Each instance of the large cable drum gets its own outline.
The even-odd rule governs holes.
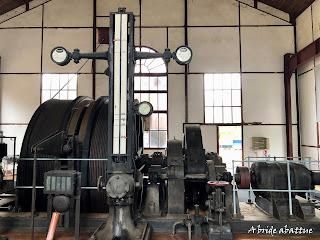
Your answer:
[[[99,110],[94,119],[95,124],[93,128],[92,127],[90,146],[90,151],[89,158],[105,159],[108,157],[107,154],[108,127],[107,121],[108,117],[108,97],[102,97],[97,100],[99,106]],[[101,176],[106,180],[106,173],[107,161],[89,161],[88,182],[88,186],[97,186],[97,179]],[[104,191],[100,192],[96,191],[90,191],[90,212],[107,212],[108,208],[106,198],[107,200],[106,192]]]
[[[267,162],[257,162],[252,164],[251,169],[251,184],[253,189],[271,189],[284,190],[288,189],[288,184],[287,163]],[[318,176],[314,174],[308,169],[304,165],[296,163],[290,163],[290,180],[292,190],[306,190],[313,189],[318,180]],[[269,192],[260,192],[256,191],[254,195],[259,196],[269,199],[276,194]],[[288,194],[284,193],[279,193],[276,195],[283,195],[284,197]]]
[[[23,158],[32,158],[33,156],[32,148],[41,141],[48,139],[47,143],[41,144],[41,151],[37,151],[37,157],[68,157],[68,154],[64,154],[62,150],[65,143],[66,137],[72,118],[76,125],[78,125],[82,114],[73,114],[79,109],[83,112],[83,106],[87,105],[92,99],[85,97],[79,97],[74,100],[57,100],[53,99],[41,104],[32,117],[28,125],[22,145],[20,156],[23,159],[19,161],[17,172],[17,186],[31,186],[33,173],[32,169],[33,161],[24,161]],[[60,168],[52,161],[39,161],[37,164],[37,180],[36,185],[43,185],[43,181],[44,173],[55,168]],[[19,189],[17,194],[18,202],[18,206],[20,206],[22,211],[29,211],[31,204],[31,189]],[[46,199],[41,190],[37,191],[36,207],[38,211],[46,211]],[[73,119],[74,116],[78,116],[76,120]],[[50,138],[55,135],[57,137]]]
[[[21,150],[21,159],[18,166],[17,186],[32,186],[32,171],[33,161],[27,161],[22,158],[33,158],[32,146],[47,138],[56,134],[57,136],[51,139],[45,144],[41,145],[41,149],[36,156],[39,158],[71,158],[94,159],[107,159],[108,133],[108,97],[101,97],[95,101],[87,97],[79,97],[74,100],[50,100],[40,105],[34,114],[27,128]],[[82,186],[89,186],[93,187],[97,186],[97,181],[100,176],[106,177],[107,161],[89,160],[87,161],[38,161],[37,166],[37,185],[43,185],[43,178],[45,172],[55,169],[74,169],[81,172],[81,178]],[[106,199],[106,193],[93,190],[83,190],[81,194],[81,212],[106,212],[108,209]],[[17,195],[18,199],[18,203],[22,211],[29,211],[31,204],[31,189],[20,189]],[[136,131],[137,135],[134,143],[133,143],[135,151],[141,151],[143,146],[143,140],[142,121],[140,116],[136,116]],[[46,211],[47,200],[41,190],[37,190],[36,211]]]
[[[103,159],[107,158],[107,146],[108,106],[108,97],[101,97],[94,102],[91,103],[84,115],[77,139],[80,146],[79,158],[87,159],[94,158]],[[81,161],[81,166],[80,166],[82,186],[86,186],[97,187],[97,180],[99,176],[105,175],[106,167],[106,161],[98,161],[90,160],[88,161]],[[97,201],[96,197],[102,194],[95,190],[91,190],[89,191],[82,191],[81,198],[81,210],[84,212],[106,212],[105,197],[103,201]]]

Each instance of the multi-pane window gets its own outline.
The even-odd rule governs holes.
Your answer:
[[[153,113],[150,117],[150,126],[149,130],[144,132],[144,147],[153,149],[160,148],[165,148],[167,145],[167,97],[168,93],[167,88],[167,68],[165,63],[162,58],[156,58],[154,59],[147,59],[136,61],[134,83],[134,89],[135,95],[133,96],[141,102],[146,101],[150,102],[153,106]],[[156,52],[149,48],[145,47],[139,47],[135,50],[143,52]]]
[[[228,73],[224,74],[205,74],[204,76],[205,114],[205,123],[241,123],[242,118],[241,115],[241,78],[239,73],[233,73],[231,74]]]
[[[43,103],[44,102],[52,98],[55,99],[68,100],[72,100],[76,98],[77,96],[77,74],[43,74],[42,77],[42,87],[41,91],[42,95],[41,99]]]

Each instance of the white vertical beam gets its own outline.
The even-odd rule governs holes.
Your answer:
[[[115,14],[115,18],[114,20],[115,22],[114,27],[115,25],[114,38],[114,64],[113,68],[114,72],[114,77],[113,81],[114,85],[114,90],[113,109],[114,113],[113,126],[113,154],[118,154],[120,153],[119,149],[120,129],[120,95],[120,65],[121,55],[120,57],[121,51],[121,38],[121,14]]]
[[[121,23],[121,78],[120,103],[121,107],[120,112],[120,154],[126,154],[127,142],[127,76],[128,56],[128,50],[127,52],[128,44],[127,34],[128,30],[128,15],[126,14],[122,14]]]

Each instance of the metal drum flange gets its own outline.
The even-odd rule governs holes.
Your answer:
[[[246,189],[250,188],[250,180],[251,180],[250,176],[250,172],[248,167],[240,166],[239,165],[236,169],[236,177],[235,175],[236,182],[238,186],[238,188],[242,189]]]

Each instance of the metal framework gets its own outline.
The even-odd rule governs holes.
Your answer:
[[[251,197],[254,193],[252,192],[279,192],[288,193],[289,216],[293,216],[292,195],[291,193],[305,193],[308,200],[310,197],[309,193],[320,193],[319,191],[315,190],[292,189],[291,184],[291,177],[290,164],[295,163],[303,164],[311,170],[312,163],[316,163],[318,167],[316,171],[319,171],[319,162],[310,158],[294,157],[248,157],[242,161],[232,160],[233,178],[233,183],[232,181],[233,189],[233,204],[234,208],[233,211],[235,216],[237,214],[236,203],[237,199],[236,194],[239,190],[236,183],[235,176],[235,169],[236,163],[240,163],[245,164],[246,162],[250,169],[251,164],[257,162],[269,162],[286,163],[287,167],[286,173],[287,175],[287,179],[288,189],[260,189],[252,188],[251,183],[249,188],[248,197],[249,202],[251,202]]]
[[[320,38],[315,41],[307,46],[299,52],[295,54],[288,53],[284,55],[284,77],[285,99],[285,103],[286,125],[286,129],[287,151],[287,157],[293,157],[293,153],[292,130],[292,118],[291,95],[291,79],[292,75],[296,70],[299,67],[303,65],[309,61],[313,59],[320,54]]]

